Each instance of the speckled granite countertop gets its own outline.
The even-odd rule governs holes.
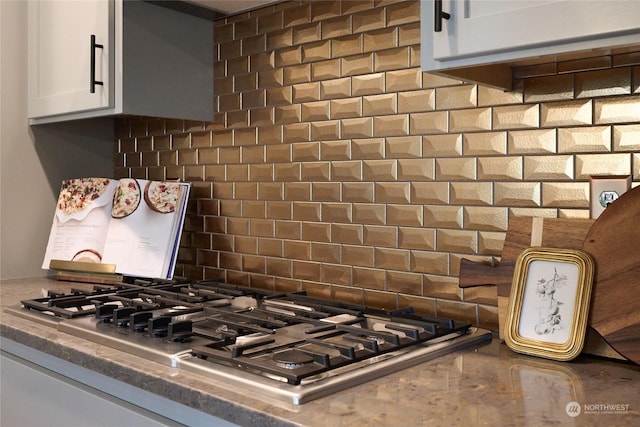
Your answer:
[[[226,386],[187,372],[182,372],[59,332],[50,327],[9,314],[3,311],[0,315],[0,333],[4,337],[199,410],[241,425],[361,426],[366,425],[393,426],[399,425],[534,426],[554,424],[571,425],[636,425],[640,415],[640,366],[581,356],[568,364],[515,354],[496,338],[489,344],[446,355],[402,371],[299,406],[266,400],[229,390]],[[80,285],[40,278],[0,281],[0,302],[3,307],[17,305],[20,300],[39,297],[42,289],[66,290]],[[571,418],[565,408],[571,402],[579,402],[581,414]]]

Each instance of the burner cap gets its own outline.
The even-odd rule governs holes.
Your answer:
[[[288,369],[295,369],[300,367],[306,364],[314,362],[313,356],[298,350],[292,349],[281,352],[275,353],[272,357],[273,361],[279,366]]]

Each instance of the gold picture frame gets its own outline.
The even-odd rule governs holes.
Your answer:
[[[580,354],[584,346],[594,272],[594,261],[588,253],[582,250],[535,247],[526,249],[520,254],[516,262],[508,307],[508,312],[505,327],[505,341],[508,347],[517,352],[562,361],[571,360]]]

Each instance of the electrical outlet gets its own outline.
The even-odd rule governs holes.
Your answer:
[[[616,200],[631,187],[631,176],[592,176],[590,179],[590,217],[594,219],[598,217],[608,206]]]

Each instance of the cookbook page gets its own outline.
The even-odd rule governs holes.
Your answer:
[[[121,179],[114,198],[111,220],[104,247],[103,263],[115,264],[117,273],[134,276],[144,277],[167,278],[172,274],[167,270],[168,260],[173,256],[173,243],[176,238],[177,222],[182,219],[179,210],[185,196],[187,184],[181,183],[140,180],[132,179]]]
[[[117,181],[105,178],[80,178],[63,181],[59,195],[43,263],[42,268],[48,270],[51,260],[91,262],[102,263],[103,247],[111,216],[111,202],[115,189],[118,185]]]

